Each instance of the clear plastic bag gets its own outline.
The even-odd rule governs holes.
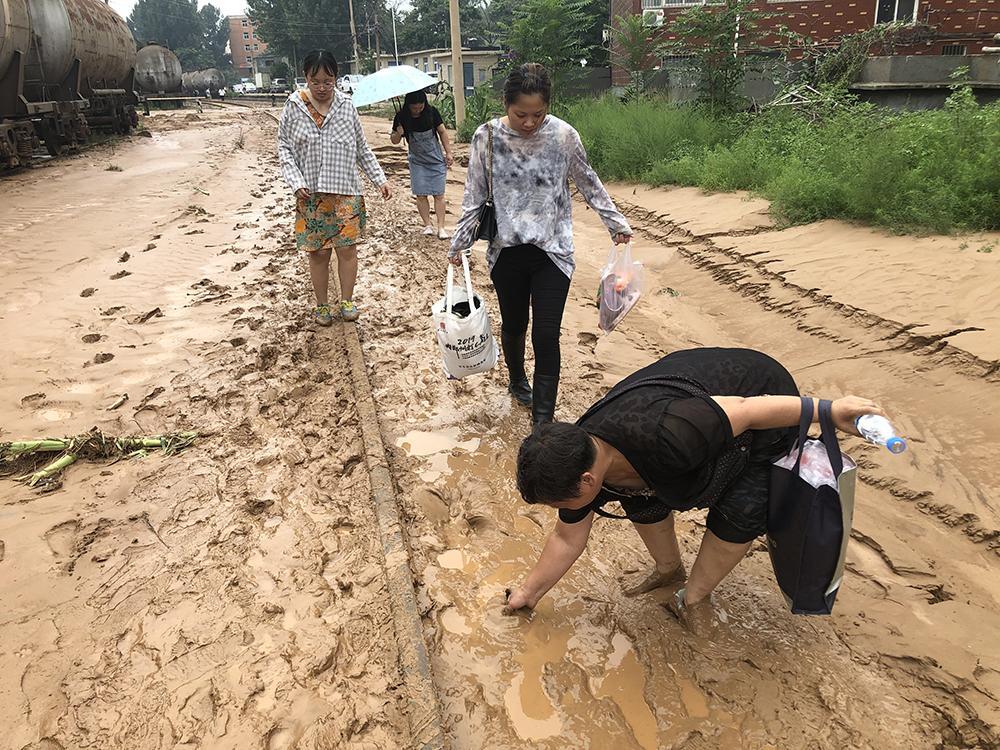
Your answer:
[[[815,488],[826,485],[838,490],[838,478],[834,476],[827,449],[822,442],[815,440],[807,440],[799,469],[799,477]],[[798,456],[798,449],[794,448],[785,456],[773,463],[783,469],[793,470]],[[854,464],[845,454],[844,459],[845,471],[854,468]]]
[[[617,246],[612,245],[606,265],[602,272],[599,293],[599,327],[606,332],[610,332],[620,323],[641,297],[643,286],[643,267],[641,263],[631,259],[631,241],[625,245],[623,250],[619,251]]]

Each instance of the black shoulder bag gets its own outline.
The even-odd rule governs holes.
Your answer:
[[[488,189],[487,198],[479,210],[477,226],[474,235],[475,239],[485,240],[491,243],[496,237],[498,233],[496,214],[493,196],[493,130],[492,121],[487,124],[488,140],[488,155],[487,178]]]

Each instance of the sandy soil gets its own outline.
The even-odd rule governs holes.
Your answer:
[[[443,288],[445,244],[422,236],[405,188],[387,205],[370,198],[371,228],[357,298],[365,313],[359,328],[411,550],[411,563],[449,743],[456,748],[685,748],[998,747],[1000,716],[1000,532],[996,360],[997,301],[988,273],[1000,253],[976,253],[988,241],[894,238],[836,223],[776,231],[760,200],[614,187],[640,234],[634,250],[648,268],[648,295],[616,333],[602,337],[591,300],[608,245],[607,234],[582,203],[576,212],[579,261],[563,330],[564,379],[558,414],[571,419],[621,376],[675,348],[712,344],[757,346],[785,362],[808,392],[870,394],[887,405],[912,445],[898,458],[851,439],[845,444],[863,469],[846,582],[832,618],[799,618],[785,612],[761,544],[721,588],[717,601],[727,620],[710,640],[690,635],[659,606],[666,593],[625,599],[621,584],[642,576],[650,562],[634,532],[620,522],[600,521],[583,558],[529,619],[500,616],[501,591],[525,575],[555,515],[521,503],[511,485],[513,457],[529,418],[507,398],[502,371],[456,383],[442,378],[428,310]],[[95,425],[113,434],[195,428],[212,434],[184,453],[105,466],[75,465],[58,491],[39,495],[7,480],[0,482],[0,714],[11,748],[392,748],[412,746],[385,578],[342,328],[316,330],[306,322],[307,278],[290,242],[290,201],[275,169],[272,118],[236,109],[150,117],[154,138],[129,141],[5,179],[0,218],[0,336],[8,358],[0,384],[0,439],[81,432]],[[371,120],[368,136],[400,189],[406,186],[405,156],[388,143],[388,122]],[[704,519],[691,513],[679,524],[686,558],[692,560]],[[888,259],[875,287],[853,273],[876,253]],[[457,207],[464,175],[457,167],[449,179],[449,202]],[[935,253],[954,272],[928,278]],[[480,259],[475,278],[494,304]],[[986,330],[941,337],[964,326]],[[126,406],[105,410],[126,391]]]

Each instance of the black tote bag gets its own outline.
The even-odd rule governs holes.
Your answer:
[[[841,583],[852,522],[856,479],[856,465],[840,450],[832,417],[832,403],[820,400],[819,413],[822,434],[819,441],[808,439],[808,431],[812,422],[813,404],[811,399],[803,398],[798,443],[792,453],[772,465],[767,524],[767,545],[776,580],[792,612],[796,614],[830,614]],[[827,459],[832,470],[827,479],[837,486],[815,480],[811,482],[802,476],[803,454]]]

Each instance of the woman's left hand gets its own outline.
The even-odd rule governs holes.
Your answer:
[[[875,414],[886,416],[885,412],[873,401],[855,396],[847,396],[832,401],[832,416],[835,426],[842,431],[856,436],[860,435],[855,424],[856,420],[861,416],[867,414]]]
[[[379,189],[382,197],[384,200],[388,200],[391,198],[392,192],[391,188],[388,182],[381,184]]]
[[[618,245],[625,244],[631,241],[633,235],[623,233],[619,233],[614,235],[613,240],[614,244]]]

